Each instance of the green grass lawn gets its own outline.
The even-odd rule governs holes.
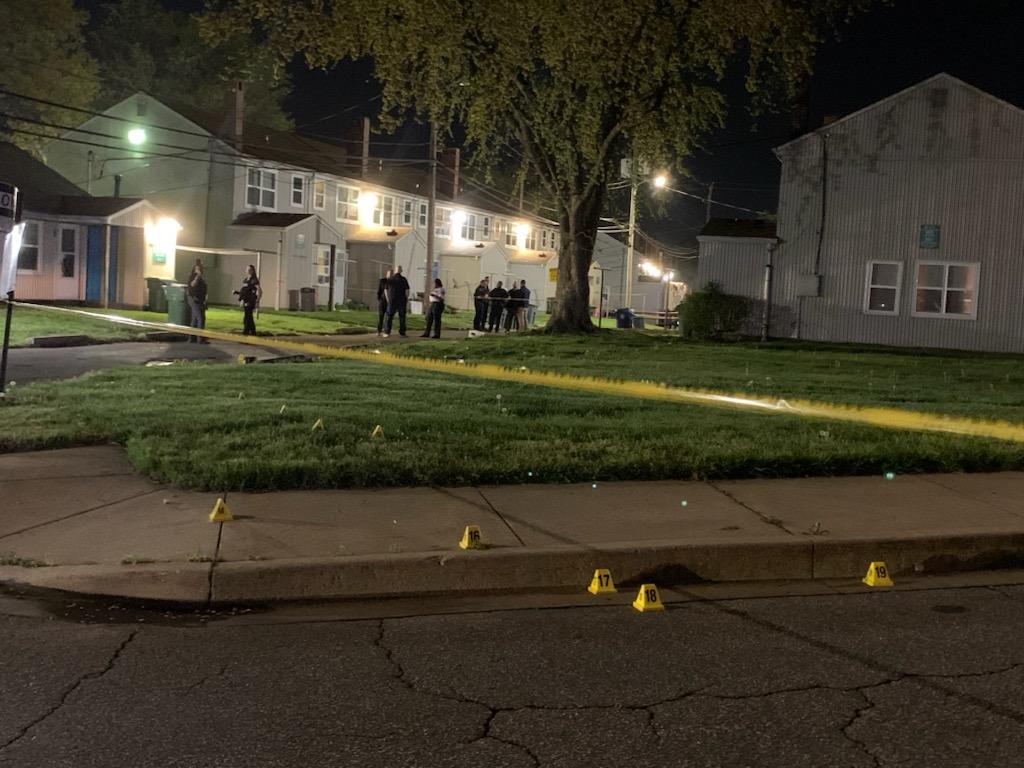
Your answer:
[[[85,335],[97,340],[108,341],[129,340],[138,338],[151,330],[134,328],[77,314],[17,306],[14,311],[11,332],[11,344],[15,346],[27,345],[32,337],[55,335]],[[256,329],[262,334],[277,335],[322,335],[376,331],[377,314],[368,310],[351,310],[300,312],[261,310]],[[243,312],[237,307],[214,306],[207,310],[207,326],[210,330],[241,333]],[[167,321],[166,313],[117,309],[106,310],[87,308],[90,313],[117,315],[145,321],[162,323]],[[472,327],[472,313],[445,314],[444,325],[446,329],[464,329]],[[410,330],[421,330],[426,326],[421,315],[408,315],[408,323]],[[5,324],[5,313],[0,310],[0,335]]]
[[[18,389],[0,409],[0,451],[115,441],[124,445],[137,467],[155,478],[188,487],[219,490],[689,478],[723,478],[1024,469],[1024,445],[993,440],[897,431],[823,420],[585,394],[514,383],[484,381],[348,361],[237,366],[202,364],[98,372],[73,381],[37,384]],[[875,403],[1024,422],[1024,363],[1017,357],[901,353],[824,347],[686,344],[670,338],[611,332],[594,339],[527,336],[409,345],[403,353],[445,355],[563,371],[855,403]],[[384,426],[385,440],[369,438],[375,424]],[[323,432],[310,430],[318,417],[327,425]]]
[[[706,344],[683,341],[673,334],[606,331],[597,337],[552,337],[541,334],[488,336],[484,338],[403,346],[389,350],[402,355],[463,358],[467,363],[482,362],[622,380],[649,380],[673,385],[794,399],[798,398],[857,405],[874,405],[930,411],[970,417],[1024,422],[1024,356],[911,350],[791,342]]]

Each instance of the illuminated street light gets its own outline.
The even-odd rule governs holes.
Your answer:
[[[130,144],[137,146],[145,143],[147,137],[144,129],[140,128],[134,128],[128,131],[127,138]]]
[[[663,174],[659,174],[658,176],[654,177],[653,182],[655,187],[660,188],[658,189],[665,187],[667,183],[667,177]]]

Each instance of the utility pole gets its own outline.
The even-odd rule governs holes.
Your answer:
[[[633,280],[633,266],[634,258],[637,198],[639,183],[634,162],[630,167],[630,181],[631,185],[627,251],[626,258],[624,307],[628,309],[631,305]]]
[[[715,185],[715,182],[711,182],[708,187],[708,194],[706,200],[706,212],[705,223],[709,223],[711,216],[712,197]]]
[[[430,177],[428,195],[426,262],[424,290],[422,304],[423,315],[427,315],[429,297],[433,284],[432,280],[435,245],[436,188],[437,184],[437,146],[436,123],[432,120],[430,124],[429,155],[429,161]]]

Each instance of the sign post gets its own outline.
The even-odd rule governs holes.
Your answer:
[[[0,350],[0,397],[4,396],[6,381],[6,372],[9,346],[18,258],[24,226],[18,223],[20,219],[20,204],[18,188],[0,181],[0,238],[2,245],[0,260],[0,296],[6,296],[6,314],[2,350]]]

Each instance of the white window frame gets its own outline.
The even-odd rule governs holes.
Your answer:
[[[326,181],[322,180],[315,180],[312,185],[313,210],[324,210],[326,203]]]
[[[358,207],[359,193],[359,188],[344,184],[337,184],[336,212],[336,220],[341,221],[355,223],[359,223],[359,211]]]
[[[452,209],[448,207],[436,206],[435,211],[435,237],[450,239],[451,237]]]
[[[402,212],[401,217],[401,222],[403,226],[411,227],[413,225],[414,213],[414,207],[415,201],[408,199],[403,199],[401,207]]]
[[[525,239],[524,248],[526,250],[537,250],[537,236],[536,238],[537,227],[529,226]]]
[[[58,276],[62,279],[72,279],[78,277],[78,267],[80,243],[79,228],[75,226],[65,226],[63,225],[58,228],[58,249],[59,259],[57,264]],[[72,250],[66,250],[64,247],[64,232],[71,232],[74,239],[74,245]],[[65,275],[63,267],[65,257],[72,256],[73,271],[71,275]]]
[[[980,262],[941,261],[935,260],[922,260],[915,263],[915,269],[914,300],[911,313],[913,317],[937,319],[962,320],[975,320],[979,301],[980,285]],[[963,267],[974,270],[974,292],[970,314],[952,313],[945,312],[949,292],[960,292],[962,289],[950,288],[948,276],[950,267]],[[925,312],[917,310],[917,296],[919,290],[939,290],[943,290],[942,299],[942,312]],[[943,286],[922,286],[919,282],[919,271],[921,266],[940,266],[944,267],[943,278]]]
[[[277,174],[276,170],[253,167],[249,167],[246,176],[245,202],[247,207],[262,210],[272,211],[276,210],[276,192]],[[259,202],[255,204],[250,202],[250,190],[256,190]],[[271,201],[268,206],[265,201],[267,194],[271,195]],[[252,183],[254,174],[257,176],[256,184]]]
[[[426,229],[428,224],[429,206],[427,202],[420,202],[418,207],[417,228],[422,229]]]
[[[473,213],[467,213],[461,226],[461,230],[460,234],[462,239],[466,240],[477,241],[477,215]]]
[[[40,274],[42,271],[42,258],[41,249],[43,232],[41,223],[36,221],[27,221],[24,231],[20,250],[17,257],[18,261],[17,272],[24,274]],[[31,269],[23,268],[21,265],[23,255],[26,250],[35,250],[35,267]],[[30,230],[35,232],[35,242],[30,242],[29,234]]]
[[[514,223],[510,221],[505,221],[505,245],[509,247],[518,248],[518,237]]]
[[[489,241],[492,237],[492,224],[493,220],[491,216],[485,215],[481,217],[480,232],[480,239],[483,241]]]
[[[548,246],[548,229],[541,229],[541,249],[546,250]]]
[[[395,212],[397,208],[395,196],[382,195],[378,194],[376,197],[376,202],[372,214],[372,220],[373,224],[385,227],[394,227],[394,222]]]
[[[863,312],[866,314],[888,316],[895,316],[900,314],[900,310],[902,295],[902,286],[904,265],[902,261],[884,260],[871,260],[866,264],[865,287],[863,306]],[[896,289],[893,310],[884,310],[872,309],[870,305],[871,291],[876,288],[881,289]],[[878,265],[894,265],[898,267],[896,285],[886,285],[872,282],[873,266]]]
[[[292,207],[301,208],[305,208],[305,199],[306,177],[299,174],[292,174],[291,179],[291,185],[289,191],[289,198]],[[296,192],[298,192],[299,201],[296,201]],[[296,181],[300,181],[298,187],[296,187]]]

